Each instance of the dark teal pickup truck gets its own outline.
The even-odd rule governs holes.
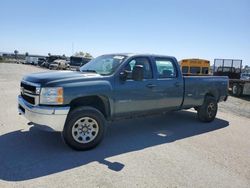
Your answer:
[[[170,111],[193,108],[197,111],[198,119],[204,122],[210,122],[214,120],[217,112],[217,103],[227,100],[228,78],[219,76],[186,77],[182,76],[177,60],[173,57],[157,55],[113,54],[99,56],[80,68],[80,72],[66,71],[53,71],[41,73],[36,73],[25,76],[21,82],[21,93],[18,97],[18,105],[19,113],[24,115],[27,119],[35,124],[45,125],[50,127],[57,131],[61,131],[65,142],[71,147],[78,150],[86,150],[94,147],[103,139],[105,131],[105,121],[112,121],[121,118],[130,118],[143,115],[148,115]]]

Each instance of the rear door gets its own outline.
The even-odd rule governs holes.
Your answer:
[[[184,85],[183,80],[180,70],[177,66],[178,66],[174,60],[174,59],[166,57],[155,57],[154,60],[156,68],[156,77],[157,81],[155,85],[155,92],[157,92],[157,104],[158,108],[163,109],[167,109],[171,110],[173,109],[177,109],[181,106],[183,98],[184,88],[183,83]]]

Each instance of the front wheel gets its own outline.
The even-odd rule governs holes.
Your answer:
[[[210,96],[207,96],[205,99],[203,105],[199,107],[197,112],[198,114],[198,119],[203,122],[210,122],[214,120],[216,116],[218,107],[217,102],[215,98]]]
[[[97,146],[101,141],[103,139],[106,127],[104,117],[100,111],[94,108],[90,107],[80,107],[71,111],[66,121],[62,135],[67,145],[76,150],[88,150],[93,148]]]

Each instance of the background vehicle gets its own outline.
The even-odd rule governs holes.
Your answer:
[[[43,66],[43,65],[46,61],[46,57],[42,58],[38,58],[38,66]]]
[[[55,60],[59,59],[66,60],[67,58],[63,56],[57,55],[50,55],[52,56],[48,56],[46,61],[44,65],[46,68],[49,68],[50,64],[54,62]]]
[[[84,57],[80,56],[71,56],[70,59],[70,69],[73,70],[79,71],[80,67],[89,62],[91,59],[89,58]]]
[[[25,58],[25,64],[37,65],[38,63],[38,57],[28,56],[26,57]]]
[[[213,75],[218,76],[228,76],[229,80],[229,88],[233,95],[237,96],[241,96],[242,94],[246,95],[250,95],[250,81],[245,79],[241,79],[242,67],[242,60],[236,59],[215,59],[214,62],[214,71]]]
[[[228,76],[230,80],[231,79],[240,79],[240,77],[242,70],[242,60],[234,59],[214,59],[214,68],[213,75],[220,76]]]
[[[64,70],[69,69],[69,62],[65,60],[58,59],[54,61],[49,65],[49,69],[54,70]]]
[[[186,76],[191,75],[193,76],[198,75],[209,75],[210,69],[210,61],[202,59],[184,59],[179,62],[179,63],[181,67],[182,73],[182,74]]]
[[[250,80],[250,73],[242,73],[241,76],[241,80]]]
[[[65,142],[71,147],[78,150],[86,150],[94,147],[101,141],[104,136],[106,126],[105,122],[118,119],[144,115],[144,116],[171,111],[193,108],[197,110],[199,120],[205,122],[210,122],[215,119],[218,107],[216,103],[227,100],[227,94],[228,78],[220,76],[219,77],[205,76],[188,76],[186,77],[182,75],[177,61],[174,57],[152,55],[112,54],[98,57],[81,67],[80,72],[72,71],[59,71],[43,73],[36,73],[25,76],[21,82],[21,94],[18,98],[19,104],[19,112],[32,122],[36,124],[49,125],[54,129],[62,132]]]

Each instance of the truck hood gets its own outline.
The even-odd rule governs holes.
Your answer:
[[[73,71],[52,71],[48,72],[34,73],[24,76],[23,80],[26,81],[34,83],[41,84],[42,86],[47,85],[59,83],[62,83],[66,81],[74,81],[78,80],[80,81],[89,80],[93,79],[94,80],[97,78],[103,77],[101,75],[94,73],[85,73]]]

